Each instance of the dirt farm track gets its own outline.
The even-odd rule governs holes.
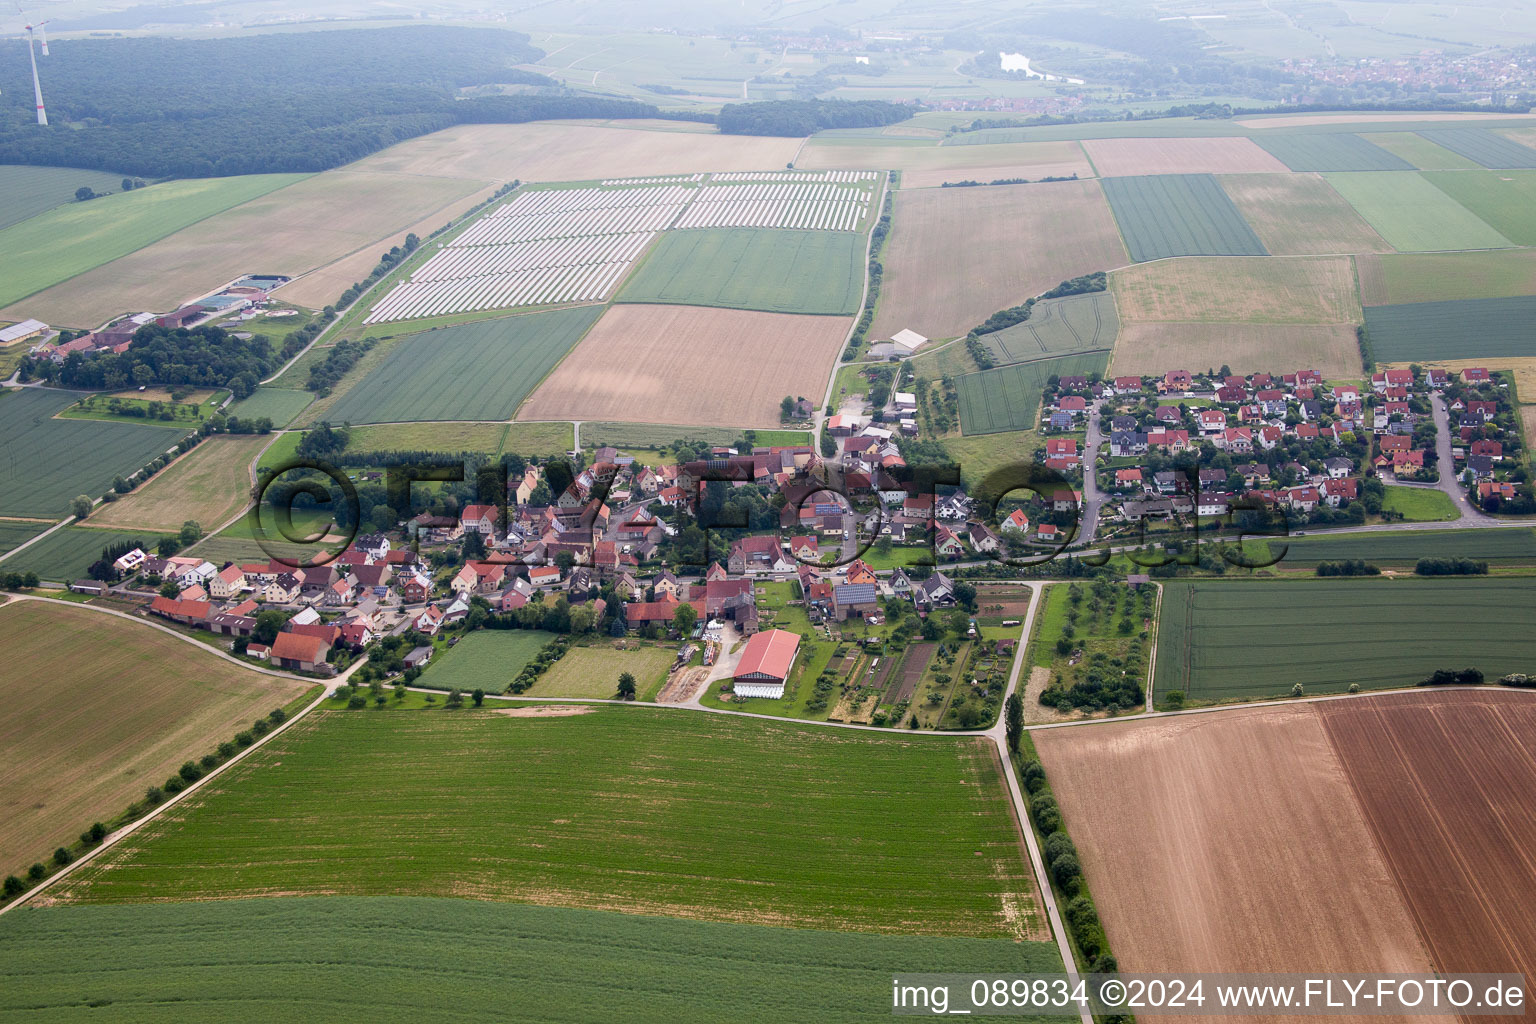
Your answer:
[[[1536,700],[1527,692],[1460,691],[1385,694],[1303,705],[1255,708],[1041,732],[1034,736],[1122,971],[1508,971],[1536,975],[1536,901],[1529,884],[1536,873]]]

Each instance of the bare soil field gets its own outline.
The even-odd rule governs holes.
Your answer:
[[[1279,256],[1343,253],[1385,253],[1394,251],[1322,177],[1313,173],[1289,174],[1253,174],[1223,175],[1219,182],[1271,254]]]
[[[440,176],[369,172],[356,166],[325,172],[215,215],[152,244],[25,299],[27,314],[51,322],[93,327],[122,312],[172,309],[248,272],[298,275],[363,249],[377,259],[380,241],[408,226],[446,210],[487,183]]]
[[[1332,324],[1364,322],[1350,257],[1320,257],[1184,258],[1140,264],[1113,273],[1110,285],[1122,323],[1150,322],[1199,322],[1293,324]]]
[[[520,420],[617,420],[698,426],[777,427],[780,402],[785,394],[823,395],[832,365],[848,331],[849,318],[769,313],[687,306],[623,305],[611,307],[517,412]]]
[[[794,158],[801,139],[753,137],[546,122],[510,125],[465,125],[405,141],[352,165],[355,170],[414,175],[431,175],[484,181],[560,181],[715,171],[779,169]]]
[[[0,719],[0,874],[16,873],[71,841],[96,820],[108,820],[174,772],[183,761],[203,755],[263,714],[294,699],[307,685],[237,666],[151,627],[88,609],[33,601],[15,601],[0,609],[0,646],[9,662],[27,669],[0,674],[0,698],[7,711]]]
[[[1123,971],[1260,971],[1419,972],[1431,970],[1432,960],[1396,881],[1356,806],[1348,772],[1335,755],[1322,721],[1310,706],[1237,710],[1035,732],[1035,743],[1079,853],[1112,948]]]
[[[1330,325],[1177,323],[1123,323],[1111,363],[1112,374],[1160,374],[1177,367],[1202,370],[1228,364],[1234,373],[1276,372],[1293,368],[1315,369],[1327,377],[1359,376],[1362,370],[1354,327],[1346,324]]]
[[[1289,168],[1246,137],[1207,137],[1202,138],[1127,138],[1088,140],[1083,143],[1100,177],[1205,173],[1220,174],[1262,172],[1287,173]]]
[[[1093,171],[1078,141],[1054,141],[1034,143],[943,146],[896,146],[874,143],[812,142],[803,148],[795,167],[803,169],[869,169],[902,171],[900,186],[905,189],[939,187],[946,181],[974,180],[984,182],[1021,177],[1036,181],[1045,177],[1093,177]]]
[[[901,676],[891,703],[898,703],[911,700],[924,672],[933,658],[937,645],[932,643],[917,643],[910,646],[902,666]]]
[[[416,234],[419,239],[425,239],[429,233],[459,217],[477,204],[491,197],[499,186],[493,182],[441,209],[432,211],[417,222],[335,261],[319,267],[275,291],[274,296],[281,300],[317,310],[335,301],[340,294],[354,283],[362,281],[371,273],[382,255],[394,246],[403,244],[408,234]]]
[[[251,486],[250,463],[274,438],[260,435],[228,435],[209,438],[118,501],[103,505],[89,517],[91,525],[175,531],[187,520],[196,520],[208,531],[215,530],[243,510],[250,501]]]
[[[1325,702],[1315,705],[1327,736],[1358,801],[1375,841],[1420,927],[1439,971],[1536,972],[1536,901],[1529,882],[1536,872],[1536,762],[1536,703],[1531,694],[1496,690],[1405,694],[1363,701]]]
[[[1129,261],[1110,211],[1096,180],[1023,185],[897,192],[895,197],[892,233],[883,254],[884,274],[879,305],[869,336],[878,340],[908,327],[932,339],[962,335],[1000,309],[1015,305],[1072,277],[1125,265]]]

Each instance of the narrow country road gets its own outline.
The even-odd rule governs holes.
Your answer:
[[[1090,404],[1087,416],[1087,432],[1082,462],[1084,479],[1083,496],[1078,544],[1085,547],[1092,544],[1096,536],[1100,510],[1104,500],[1099,490],[1097,478],[1097,461],[1098,451],[1104,440],[1100,422],[1100,414],[1104,401],[1100,399]]]

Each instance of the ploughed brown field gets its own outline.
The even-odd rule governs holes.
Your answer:
[[[1035,732],[1035,739],[1122,971],[1520,972],[1536,977],[1536,772],[1536,694],[1490,689],[1384,694],[1289,706],[1231,710]]]
[[[1129,262],[1099,184],[1091,180],[973,188],[902,190],[895,195],[892,231],[882,256],[884,271],[880,300],[869,338],[879,340],[907,327],[934,339],[963,335],[994,312],[1018,304],[1070,278],[1095,271],[1111,270]]]
[[[610,420],[692,426],[777,427],[781,401],[785,395],[805,395],[819,402],[851,321],[845,317],[783,314],[704,307],[637,304],[612,306],[526,401],[516,416],[521,420]]]
[[[1286,173],[1289,168],[1249,139],[1241,137],[1211,137],[1207,138],[1127,138],[1088,140],[1083,144],[1100,177],[1200,173],[1218,174],[1260,172]]]

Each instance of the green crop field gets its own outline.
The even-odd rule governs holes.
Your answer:
[[[665,233],[622,289],[616,301],[711,306],[777,312],[820,314],[850,314],[857,311],[862,295],[866,241],[863,232],[731,228],[696,230],[678,230]]]
[[[1536,171],[1450,171],[1426,172],[1423,176],[1440,189],[1513,242],[1526,246],[1536,245]]]
[[[625,650],[617,650],[610,646],[574,647],[533,684],[525,695],[536,697],[580,697],[606,699],[616,697],[618,675],[627,671],[635,677],[639,699],[649,699],[660,689],[669,668],[675,661],[675,653],[671,648],[652,646],[631,647]]]
[[[110,487],[115,475],[133,473],[185,436],[188,429],[52,417],[83,397],[80,393],[30,388],[16,391],[0,391],[0,438],[4,438],[4,458],[0,460],[0,516],[64,516],[71,500],[81,493],[97,498]]]
[[[998,364],[1028,361],[1050,356],[1090,350],[1112,349],[1120,325],[1114,300],[1107,291],[1043,301],[1035,305],[1028,321],[979,337]]]
[[[609,445],[621,448],[666,448],[678,440],[715,445],[734,445],[743,439],[745,431],[722,428],[605,422],[583,422],[581,430],[583,446],[588,448]],[[794,446],[812,444],[811,435],[806,431],[784,430],[756,430],[751,432],[757,445]]]
[[[1041,396],[1048,378],[1052,375],[1103,373],[1107,366],[1107,356],[1100,354],[1080,354],[1007,365],[956,378],[962,433],[966,435],[987,434],[1009,431],[1032,430],[1038,426]]]
[[[1536,250],[1492,250],[1479,252],[1456,253],[1389,254],[1380,257],[1380,288],[1361,289],[1368,305],[1393,305],[1464,299],[1502,298],[1536,294]],[[1366,267],[1361,263],[1361,278],[1364,283]]]
[[[1536,532],[1529,528],[1507,529],[1466,529],[1439,531],[1408,531],[1348,534],[1334,537],[1310,536],[1267,542],[1271,556],[1280,556],[1279,568],[1311,568],[1319,562],[1358,559],[1383,567],[1413,566],[1421,557],[1470,558],[1497,564],[1529,565],[1536,562]]]
[[[1170,582],[1166,584],[1158,633],[1156,693],[1183,690],[1193,699],[1267,698],[1288,694],[1297,682],[1309,693],[1341,692],[1357,682],[1363,690],[1414,685],[1438,668],[1478,667],[1491,679],[1510,672],[1529,672],[1536,661],[1536,639],[1528,627],[1536,613],[1536,579],[1516,578],[1436,579],[1315,579],[1281,583],[1274,581]]]
[[[1366,136],[1372,144],[1400,157],[1416,168],[1423,170],[1469,169],[1479,167],[1476,163],[1428,140],[1413,132],[1402,131],[1398,132],[1373,132]]]
[[[1401,252],[1501,248],[1509,247],[1512,243],[1496,230],[1435,186],[1419,172],[1382,172],[1327,173],[1326,179],[1388,243]]]
[[[1324,134],[1256,135],[1253,140],[1295,172],[1413,170],[1413,164],[1357,135],[1333,133]]]
[[[122,176],[102,171],[68,168],[15,165],[0,165],[0,193],[6,196],[6,205],[0,212],[0,230],[65,204],[76,202],[75,191],[83,185],[101,193],[120,191]]]
[[[0,231],[0,307],[141,248],[212,215],[303,179],[304,174],[271,174],[221,178],[185,179],[55,208]]]
[[[1418,134],[1434,143],[1470,159],[1486,168],[1499,169],[1536,169],[1536,151],[1485,128],[1462,127],[1422,130]]]
[[[260,387],[248,398],[232,403],[228,412],[243,419],[268,418],[276,428],[284,427],[306,408],[315,397],[312,392],[284,388]]]
[[[480,630],[461,638],[455,646],[437,651],[418,681],[418,685],[446,690],[456,688],[468,693],[479,687],[489,693],[501,693],[512,680],[554,635],[538,630]]]
[[[215,786],[84,868],[54,895],[69,903],[158,902],[283,894],[386,895],[435,894],[805,928],[981,937],[1043,938],[1043,917],[993,750],[984,740],[875,735],[659,709],[597,707],[584,714],[531,718],[495,711],[316,712],[230,770]]]
[[[1536,314],[1536,295],[1508,298],[1476,299],[1366,307],[1364,311],[1373,357],[1386,362],[1434,359],[1536,356],[1536,334],[1530,329]]]
[[[16,548],[49,527],[50,523],[38,521],[0,520],[0,556]],[[0,567],[0,571],[11,571],[9,564]]]
[[[521,402],[589,328],[605,307],[592,305],[483,321],[418,334],[399,341],[380,364],[342,395],[326,413],[331,422],[370,423],[443,420],[509,420]]]
[[[1106,178],[1102,185],[1132,259],[1138,262],[1174,256],[1193,255],[1264,255],[1268,252],[1214,177],[1208,173]]]
[[[798,1024],[813,1015],[825,1020],[890,1020],[890,976],[919,966],[925,971],[1019,973],[1062,971],[1054,944],[987,939],[857,934],[685,920],[566,908],[485,903],[451,898],[313,897],[181,904],[30,909],[0,918],[0,944],[7,949],[7,984],[0,988],[0,1015],[44,1022],[79,1020],[85,1002],[123,1024],[192,1024],[244,1020],[310,1020],[346,1024],[405,1024],[446,1019],[655,1024],[744,1019],[771,1024]]]
[[[41,579],[65,583],[84,577],[89,566],[99,558],[104,547],[122,541],[135,541],[151,551],[163,535],[152,531],[68,526],[53,533],[0,563],[0,571],[36,571]]]
[[[1450,496],[1435,488],[1386,485],[1382,511],[1401,515],[1406,522],[1422,522],[1451,521],[1459,518],[1459,514]]]

